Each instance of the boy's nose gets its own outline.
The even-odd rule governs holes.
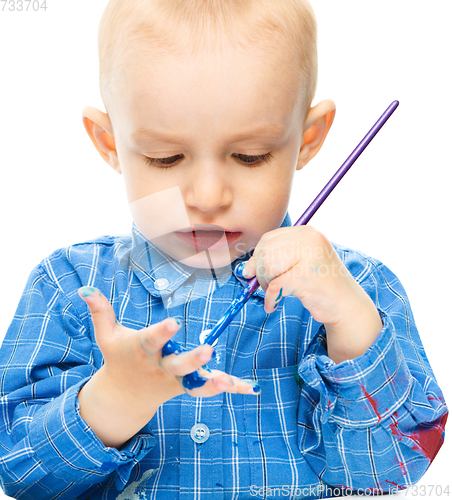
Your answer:
[[[185,190],[184,197],[187,207],[195,209],[205,213],[215,212],[226,208],[232,204],[233,197],[232,186],[232,179],[228,179],[227,170],[224,166],[216,165],[212,163],[208,165],[198,165],[193,169],[194,171],[188,180],[187,186]]]

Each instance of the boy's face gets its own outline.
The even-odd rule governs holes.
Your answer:
[[[287,210],[294,171],[304,165],[314,154],[315,140],[302,147],[305,110],[297,72],[290,69],[290,64],[281,68],[261,54],[250,52],[240,54],[236,51],[224,49],[224,57],[204,56],[204,58],[165,56],[152,61],[143,60],[133,72],[129,67],[128,82],[117,89],[112,118],[114,140],[105,138],[106,134],[113,135],[110,121],[99,124],[102,119],[93,120],[98,126],[97,141],[105,159],[124,176],[129,203],[143,201],[135,205],[150,222],[165,220],[172,202],[152,203],[153,194],[179,187],[190,225],[197,229],[195,242],[187,224],[177,227],[168,222],[167,235],[154,241],[157,245],[180,261],[195,252],[195,244],[199,251],[212,246],[220,234],[207,229],[224,229],[226,239],[209,252],[215,268],[226,265],[256,246],[262,234],[280,226]],[[205,267],[202,257],[188,262],[194,267]]]

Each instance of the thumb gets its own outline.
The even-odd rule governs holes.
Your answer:
[[[256,274],[256,260],[254,256],[251,256],[249,260],[243,263],[245,264],[242,269],[241,271],[244,278],[248,279],[253,278]]]
[[[90,310],[92,321],[94,325],[95,333],[97,341],[114,330],[116,318],[114,311],[111,305],[107,299],[98,289],[87,286],[79,288],[78,292],[80,296],[85,302]]]

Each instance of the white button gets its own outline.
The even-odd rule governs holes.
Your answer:
[[[168,280],[164,278],[160,278],[155,281],[154,286],[157,290],[162,290],[166,289],[169,285],[169,284]]]
[[[203,331],[202,331],[199,337],[199,340],[200,344],[203,344],[205,340],[212,330],[211,329],[207,329]],[[218,342],[218,338],[217,338],[212,345],[213,346],[215,346]]]
[[[203,443],[209,438],[210,434],[209,428],[204,424],[200,423],[199,424],[195,424],[192,428],[190,432],[191,437],[195,443]]]

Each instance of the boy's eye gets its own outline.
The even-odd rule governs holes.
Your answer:
[[[270,152],[262,155],[253,155],[237,154],[231,155],[240,160],[241,163],[250,166],[254,166],[259,165],[265,162],[269,163],[273,158]],[[145,161],[150,165],[160,168],[167,168],[175,165],[179,160],[183,158],[183,155],[179,154],[171,157],[161,158],[157,158],[145,157]]]
[[[231,155],[237,158],[244,164],[251,166],[259,165],[265,162],[265,163],[269,163],[273,158],[273,157],[270,152],[265,154],[261,155],[254,156],[256,155],[247,155],[243,154]]]
[[[145,157],[145,161],[150,165],[155,166],[161,168],[167,168],[172,166],[177,163],[179,159],[183,158],[183,155],[179,154],[171,157],[161,158],[155,158]]]

